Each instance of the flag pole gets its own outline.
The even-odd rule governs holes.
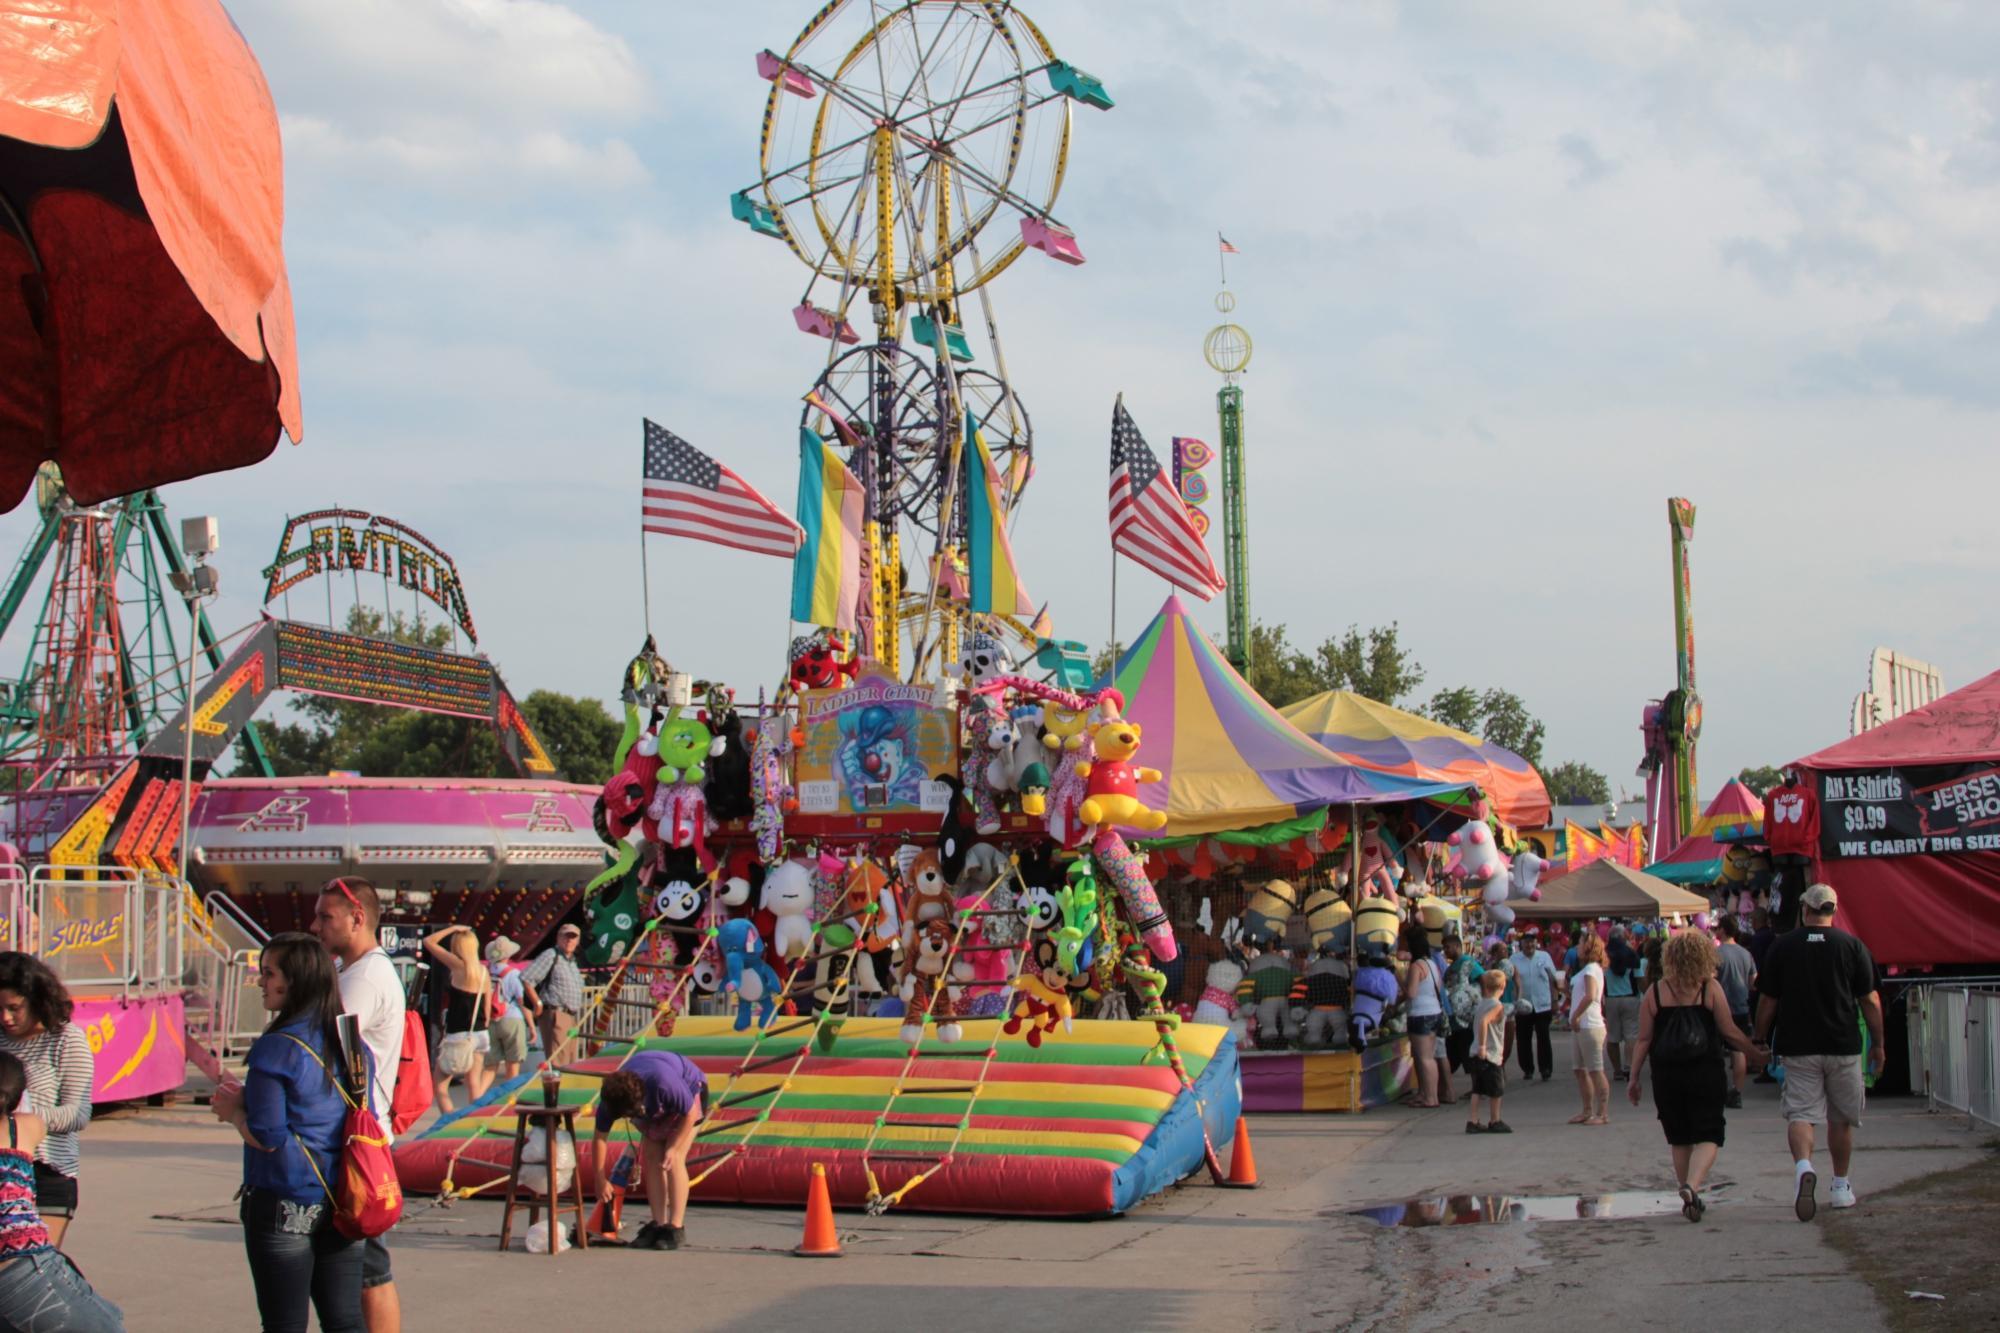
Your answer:
[[[1111,674],[1115,677],[1117,662],[1116,616],[1117,612],[1117,552],[1115,532],[1113,531],[1111,545],[1110,606],[1110,642]],[[1114,431],[1118,411],[1122,406],[1122,390],[1116,397],[1114,408]]]
[[[641,541],[642,596],[644,625],[648,640],[652,637],[650,621],[650,580],[649,576],[647,532],[642,521]]]
[[[1226,287],[1227,282],[1226,275],[1226,252],[1222,247],[1223,238],[1218,230],[1218,256],[1219,276],[1221,285]]]

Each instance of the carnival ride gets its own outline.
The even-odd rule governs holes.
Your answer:
[[[1657,858],[1669,857],[1680,842],[1693,833],[1698,809],[1696,751],[1703,720],[1703,704],[1697,691],[1689,552],[1695,525],[1695,504],[1685,498],[1669,498],[1668,509],[1672,562],[1677,679],[1675,689],[1646,706],[1641,720],[1646,749],[1637,773],[1647,779],[1649,842]]]
[[[835,1],[820,10],[783,53],[759,52],[757,73],[770,82],[760,133],[758,180],[730,197],[732,214],[756,233],[781,240],[810,272],[793,317],[798,330],[829,340],[825,369],[806,396],[800,425],[821,438],[838,438],[866,492],[867,559],[857,619],[861,654],[909,680],[922,679],[953,659],[972,620],[954,591],[964,564],[968,508],[968,414],[980,424],[1009,517],[1033,473],[1033,436],[1028,412],[1009,376],[989,285],[1030,248],[1068,265],[1085,262],[1075,237],[1051,212],[1068,170],[1072,102],[1107,110],[1113,102],[1099,81],[1060,58],[1039,28],[1012,4],[924,0],[892,6]],[[1013,608],[997,608],[979,626],[1029,649],[1040,646]],[[965,302],[975,294],[991,370],[981,367],[966,328]],[[875,335],[866,343],[855,329],[859,301],[867,304]]]
[[[1221,444],[1224,542],[1229,661],[1240,670],[1248,669],[1252,653],[1242,389],[1238,381],[1248,368],[1254,347],[1247,330],[1227,318],[1233,311],[1237,300],[1225,287],[1215,298],[1216,309],[1226,317],[1204,338],[1203,355],[1211,367],[1222,375],[1224,382],[1216,397]]]

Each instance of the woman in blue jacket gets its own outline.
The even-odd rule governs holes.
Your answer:
[[[264,1333],[305,1333],[309,1301],[324,1333],[357,1333],[364,1328],[361,1312],[362,1245],[336,1231],[326,1185],[337,1171],[348,1104],[335,1080],[345,1067],[336,1024],[342,1008],[332,959],[314,937],[299,932],[275,936],[262,949],[259,981],[266,1010],[274,1017],[249,1052],[247,1081],[217,1090],[213,1106],[218,1117],[235,1125],[245,1143],[240,1216]]]

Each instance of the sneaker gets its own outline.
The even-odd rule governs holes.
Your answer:
[[[1725,1096],[1725,1107],[1731,1109],[1741,1109],[1743,1105],[1742,1093],[1738,1090],[1730,1089]]]
[[[1540,1075],[1541,1081],[1546,1082],[1550,1081],[1552,1077],[1552,1072],[1546,1071]]]
[[[670,1225],[661,1228],[655,1248],[663,1250],[679,1250],[685,1245],[685,1228]]]
[[[1503,1121],[1495,1120],[1487,1125],[1484,1132],[1489,1133],[1504,1133],[1509,1134],[1513,1132],[1510,1126]]]
[[[1797,1194],[1795,1200],[1795,1214],[1800,1222],[1811,1222],[1815,1216],[1817,1207],[1815,1197],[1816,1181],[1816,1173],[1810,1169],[1798,1175]]]
[[[655,1223],[649,1222],[643,1225],[628,1247],[637,1250],[649,1250],[662,1248],[662,1239],[666,1229]]]
[[[1467,1121],[1465,1131],[1468,1134],[1479,1134],[1487,1132],[1486,1128],[1473,1121]]]
[[[1833,1209],[1844,1209],[1854,1207],[1857,1201],[1850,1183],[1836,1182],[1830,1187],[1829,1204]]]

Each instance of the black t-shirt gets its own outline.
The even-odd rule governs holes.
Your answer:
[[[1772,945],[1758,974],[1758,992],[1779,1002],[1774,1049],[1778,1055],[1859,1055],[1863,1048],[1858,1001],[1875,991],[1874,962],[1865,945],[1856,937],[1831,926],[1806,925],[1782,935]]]

